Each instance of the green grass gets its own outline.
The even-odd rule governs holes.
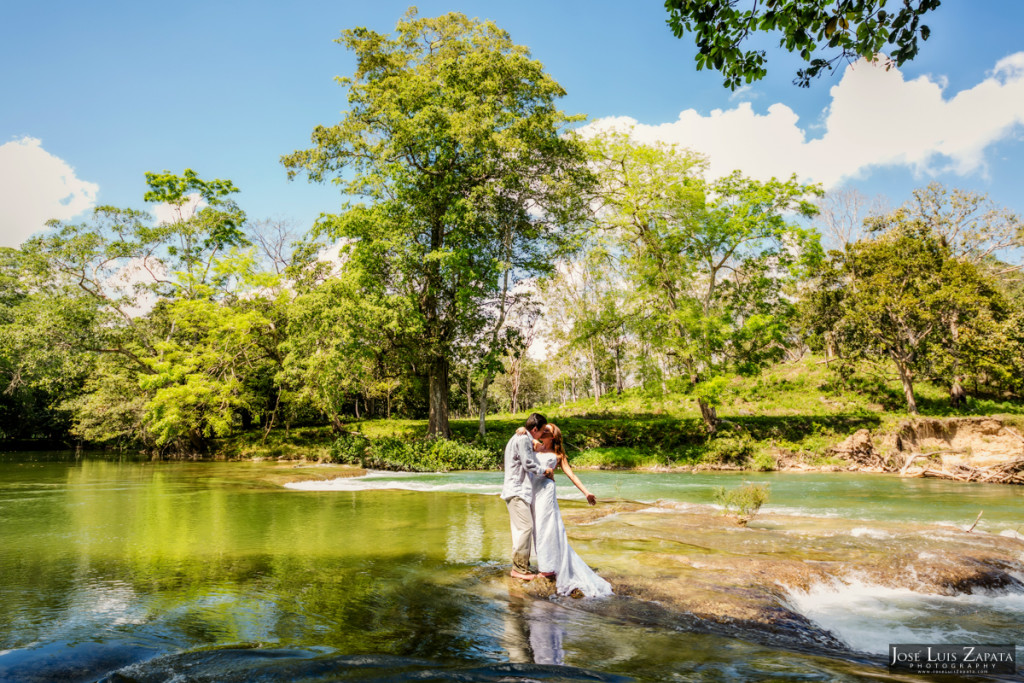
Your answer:
[[[753,377],[733,377],[718,397],[718,415],[727,421],[713,438],[705,435],[697,403],[684,380],[670,382],[667,391],[637,389],[572,403],[537,406],[524,413],[488,415],[486,440],[477,440],[478,419],[455,419],[450,422],[453,439],[491,452],[497,461],[509,436],[523,423],[530,412],[539,411],[562,429],[571,463],[580,467],[627,468],[712,464],[724,464],[759,470],[773,469],[778,452],[796,453],[810,465],[842,464],[826,450],[857,430],[890,431],[908,417],[899,381],[885,381],[863,374],[842,383],[819,358],[809,357],[797,362],[778,364]],[[262,445],[262,433],[248,433],[223,440],[222,454],[232,457],[300,457],[331,460],[331,446],[336,438],[328,427],[293,429],[290,434],[274,429]],[[947,388],[921,382],[914,387],[921,416],[993,415],[1024,428],[1024,403],[991,396],[970,397],[964,411],[950,409]],[[372,441],[394,439],[412,443],[426,438],[427,420],[389,419],[348,421],[345,428]]]

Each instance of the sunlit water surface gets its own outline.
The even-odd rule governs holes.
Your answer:
[[[379,474],[320,485],[320,491],[284,489],[259,480],[267,465],[252,463],[155,463],[92,459],[63,461],[16,453],[0,458],[0,681],[191,680],[447,680],[707,680],[860,680],[886,674],[879,657],[843,658],[776,650],[733,638],[627,623],[564,604],[511,595],[501,577],[507,565],[508,517],[498,497],[501,473],[434,475]],[[982,507],[988,532],[1012,534],[1022,522],[1019,489],[845,475],[710,475],[583,472],[587,485],[601,498],[709,503],[712,486],[750,480],[771,481],[773,509],[789,513],[871,520],[895,518],[968,525]],[[795,597],[809,613],[823,604],[822,620],[830,619],[828,588]],[[863,609],[881,611],[888,595]]]

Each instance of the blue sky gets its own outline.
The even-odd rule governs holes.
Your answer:
[[[145,171],[196,169],[203,177],[231,178],[242,191],[237,198],[250,217],[288,219],[304,230],[321,211],[335,211],[341,200],[335,188],[288,181],[279,156],[307,146],[314,125],[335,123],[345,107],[345,92],[332,78],[354,71],[354,59],[334,40],[342,29],[363,26],[388,33],[409,6],[403,2],[101,2],[10,2],[5,3],[0,38],[0,246],[16,246],[48,217],[79,219],[97,203],[144,208]],[[893,206],[905,201],[913,188],[934,181],[988,193],[995,202],[1024,214],[1024,43],[1017,34],[1024,23],[1024,4],[1020,0],[948,1],[927,19],[933,34],[915,61],[888,75],[866,66],[820,79],[806,90],[790,84],[800,61],[777,49],[769,49],[769,77],[736,94],[723,88],[717,72],[695,72],[692,41],[673,38],[661,3],[582,2],[425,2],[418,5],[422,17],[455,11],[494,21],[533,53],[568,92],[562,109],[587,115],[598,125],[629,119],[641,137],[674,141],[709,153],[713,169],[737,167],[754,175],[798,175],[834,188],[853,187],[869,195],[885,194]]]

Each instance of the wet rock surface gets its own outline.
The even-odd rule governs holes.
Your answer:
[[[942,526],[859,521],[762,514],[742,528],[731,518],[697,505],[616,503],[596,510],[564,503],[563,512],[573,547],[614,586],[616,597],[608,600],[576,600],[554,596],[554,583],[544,579],[522,582],[506,577],[510,590],[636,623],[656,625],[738,637],[766,645],[820,653],[857,655],[834,634],[816,624],[790,606],[789,591],[806,591],[816,585],[850,580],[933,595],[959,595],[981,591],[1024,590],[1024,542],[1018,539]]]

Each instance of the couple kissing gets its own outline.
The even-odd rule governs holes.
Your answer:
[[[583,494],[591,505],[596,504],[596,497],[588,491],[572,470],[564,451],[561,432],[556,425],[548,423],[543,415],[534,412],[506,445],[504,457],[504,481],[501,497],[507,504],[510,517],[513,552],[512,577],[530,581],[538,576],[554,579],[558,595],[569,595],[578,590],[584,597],[599,597],[613,594],[610,584],[594,572],[576,553],[569,544],[557,500],[554,471],[558,466]],[[531,546],[536,546],[538,572],[530,570]]]

